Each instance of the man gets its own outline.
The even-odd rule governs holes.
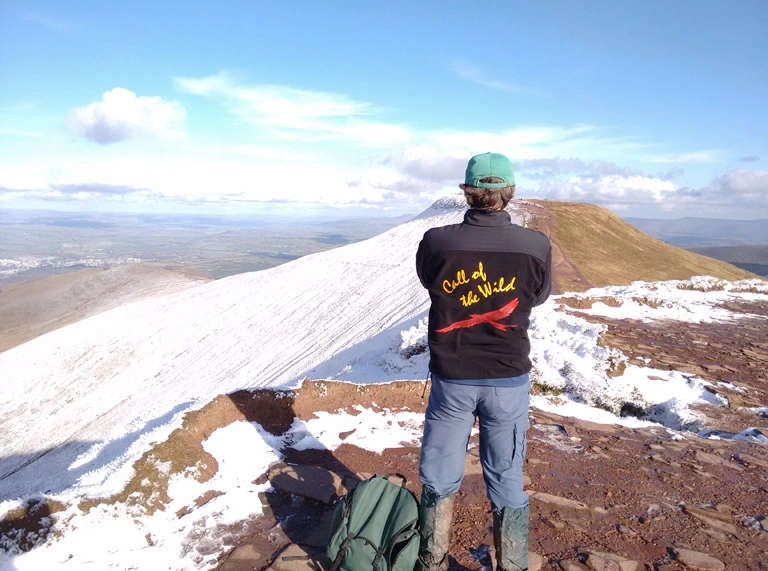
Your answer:
[[[551,244],[544,234],[512,224],[510,216],[504,209],[514,194],[514,173],[509,159],[502,154],[488,153],[474,156],[467,165],[463,189],[469,208],[462,223],[428,230],[419,245],[416,258],[417,275],[431,297],[428,334],[432,386],[426,416],[420,463],[420,479],[423,485],[420,516],[421,540],[417,571],[446,571],[455,497],[463,478],[467,443],[476,418],[480,427],[480,456],[487,493],[493,509],[494,541],[498,571],[528,570],[528,498],[523,489],[522,471],[528,426],[530,347],[527,331],[531,308],[544,302],[551,292]]]

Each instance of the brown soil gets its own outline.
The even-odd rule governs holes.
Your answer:
[[[726,569],[768,570],[768,444],[728,439],[702,439],[689,432],[679,436],[660,428],[637,430],[565,418],[533,409],[525,474],[530,479],[531,513],[530,549],[545,558],[544,569],[583,568],[573,566],[589,550],[610,553],[638,562],[643,569],[674,570],[687,568],[675,558],[673,548],[686,548],[711,555],[724,563]],[[712,390],[729,399],[729,407],[701,406],[708,420],[696,429],[712,429],[735,435],[750,427],[768,437],[768,418],[753,407],[768,407],[768,305],[763,301],[728,307],[748,316],[734,322],[702,324],[613,320],[581,314],[585,318],[607,325],[601,343],[621,350],[634,364],[645,364],[644,358],[652,359],[648,366],[698,375],[713,384]],[[220,564],[219,571],[238,571],[242,569],[289,569],[280,554],[298,544],[322,563],[322,544],[330,506],[306,498],[298,504],[292,495],[275,491],[264,495],[265,515],[259,518],[258,532],[234,542],[239,546]],[[352,404],[394,409],[424,410],[423,383],[363,386],[326,382],[307,382],[296,395],[293,413],[306,420],[317,410],[351,409]],[[478,570],[490,565],[491,525],[490,507],[475,459],[466,475],[457,499],[450,570]],[[334,451],[287,452],[286,463],[319,465],[343,475],[399,472],[408,478],[407,487],[419,496],[418,443],[377,454],[344,444]]]
[[[764,445],[740,441],[707,440],[688,435],[681,441],[663,429],[640,430],[594,424],[534,410],[525,473],[530,478],[531,510],[531,550],[546,558],[545,569],[559,569],[558,561],[573,560],[586,549],[612,553],[652,566],[666,565],[665,569],[684,569],[670,557],[668,549],[677,546],[709,553],[725,563],[727,569],[768,569],[764,553],[768,548],[768,470],[768,448]],[[259,531],[236,542],[240,546],[218,567],[222,571],[246,569],[288,569],[279,556],[293,544],[303,545],[323,566],[317,535],[318,528],[327,528],[327,515],[332,508],[323,503],[275,491],[262,495],[265,511],[256,525]],[[491,543],[491,513],[475,458],[457,497],[450,570],[478,570],[490,564],[487,553]],[[407,487],[419,496],[418,468],[419,448],[415,445],[393,448],[378,454],[345,444],[334,451],[286,451],[286,464],[321,466],[342,475],[400,473],[407,477]],[[425,405],[416,382],[363,387],[321,382],[305,384],[295,399],[299,409],[306,390],[320,410],[350,409],[350,402],[366,406],[395,404],[422,411]],[[582,507],[558,503],[564,499],[582,503]],[[477,441],[473,438],[469,458],[476,454]],[[255,555],[249,559],[241,557],[243,550]]]

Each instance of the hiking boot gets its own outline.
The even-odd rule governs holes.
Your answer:
[[[493,515],[493,534],[497,565],[497,571],[528,571],[528,538],[529,506],[524,507],[515,509],[507,507],[500,513],[494,510]]]
[[[420,511],[420,546],[418,559],[414,571],[446,571],[449,565],[448,556],[453,520],[454,494],[439,496],[429,487],[425,486],[422,489]]]

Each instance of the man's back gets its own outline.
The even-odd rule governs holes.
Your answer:
[[[431,229],[426,233],[417,253],[417,273],[424,287],[428,289],[432,302],[429,322],[430,370],[439,375],[456,379],[514,377],[528,372],[531,368],[527,330],[531,308],[543,302],[551,291],[551,248],[549,240],[541,233],[511,224],[509,214],[504,211],[469,209],[463,223]]]

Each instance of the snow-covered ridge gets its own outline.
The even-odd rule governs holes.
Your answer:
[[[72,460],[97,443],[125,435],[130,427],[169,419],[196,404],[239,388],[294,385],[315,369],[335,359],[343,359],[364,341],[399,334],[399,328],[425,313],[428,297],[415,276],[414,257],[418,242],[429,227],[461,221],[466,206],[439,204],[414,220],[364,242],[312,255],[268,270],[233,276],[179,293],[130,304],[70,325],[0,354],[0,459],[3,498],[36,489],[44,471],[34,468],[36,458],[44,454],[46,463],[64,470]],[[368,383],[387,379],[384,375],[368,377]],[[133,440],[124,439],[123,452]]]
[[[137,257],[127,257],[107,258],[103,259],[91,257],[81,258],[65,258],[54,256],[46,256],[42,257],[21,257],[16,259],[0,258],[0,276],[12,276],[31,269],[47,267],[56,268],[66,268],[82,266],[85,267],[96,267],[115,266],[123,264],[135,264],[142,263],[142,259]]]

